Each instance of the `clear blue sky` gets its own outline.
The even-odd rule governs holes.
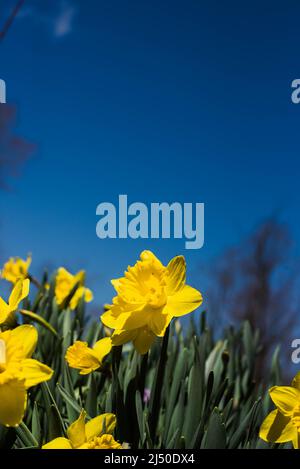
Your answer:
[[[18,108],[18,133],[37,145],[37,151],[24,167],[21,177],[11,182],[12,190],[1,194],[0,207],[1,264],[9,255],[25,256],[30,251],[33,255],[33,272],[38,272],[45,264],[54,267],[65,265],[72,270],[87,268],[88,282],[94,291],[98,303],[110,301],[113,292],[109,280],[120,275],[126,266],[133,263],[142,249],[151,248],[165,261],[180,252],[187,257],[190,283],[201,288],[198,267],[212,262],[215,256],[250,232],[258,221],[276,211],[290,225],[294,238],[299,242],[300,105],[291,104],[291,80],[300,77],[300,56],[299,1],[263,1],[143,1],[34,1],[26,0],[23,11],[0,46],[0,78],[6,79],[8,100]],[[95,233],[97,204],[103,201],[116,201],[118,194],[128,194],[130,201],[204,202],[206,207],[205,220],[205,245],[200,251],[185,251],[183,241],[98,240]],[[2,22],[7,11],[0,5],[0,18]]]

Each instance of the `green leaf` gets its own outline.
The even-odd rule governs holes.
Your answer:
[[[87,395],[85,408],[88,413],[90,416],[92,418],[97,416],[97,384],[96,379],[93,373],[91,373],[89,377],[89,379],[87,389]]]
[[[49,388],[48,383],[44,382],[45,383],[41,383],[41,387],[44,400],[45,408],[48,419],[48,439],[51,440],[57,437],[64,435],[64,423],[62,417],[52,394]]]
[[[20,309],[19,311],[22,315],[28,319],[29,319],[34,322],[36,322],[41,325],[46,329],[49,331],[56,337],[59,335],[52,325],[47,322],[44,318],[37,314],[30,311],[24,309]]]
[[[243,442],[243,438],[245,437],[247,430],[251,422],[256,409],[257,403],[258,402],[255,402],[250,410],[240,424],[236,423],[237,428],[233,435],[230,439],[229,444],[229,448],[231,449],[236,448]]]
[[[23,445],[26,447],[31,447],[38,448],[39,445],[38,442],[34,436],[30,431],[24,422],[20,422],[22,423],[17,427],[16,428],[16,432]]]
[[[210,417],[206,434],[205,443],[204,448],[209,449],[226,449],[226,432],[225,427],[218,409],[216,407],[212,413]]]
[[[57,385],[57,389],[60,394],[67,404],[68,403],[76,412],[76,419],[80,413],[82,409],[82,406],[78,403],[76,399],[69,394],[64,387],[62,387],[58,382]]]
[[[32,417],[32,433],[38,444],[41,444],[42,440],[41,427],[41,416],[40,416],[37,402],[35,400],[34,405]]]
[[[144,418],[144,414],[143,410],[142,401],[141,395],[139,389],[138,391],[137,389],[135,398],[136,406],[136,412],[139,430],[140,440],[141,447],[143,447],[145,441],[146,435]]]

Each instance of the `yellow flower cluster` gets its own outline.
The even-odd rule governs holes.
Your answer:
[[[203,302],[200,292],[186,284],[186,265],[183,256],[174,257],[166,267],[151,251],[142,251],[140,258],[133,267],[129,267],[122,278],[111,281],[117,293],[101,318],[104,325],[113,331],[110,337],[102,338],[91,347],[85,342],[77,340],[67,350],[65,358],[70,367],[77,369],[82,376],[102,368],[104,359],[110,352],[112,348],[130,341],[141,355],[147,353],[156,337],[163,337],[172,319],[190,313]],[[31,256],[26,259],[12,258],[5,264],[0,276],[13,284],[12,290],[7,303],[0,297],[0,423],[9,426],[18,426],[22,420],[26,409],[27,389],[50,379],[54,373],[48,366],[32,358],[38,339],[37,329],[29,325],[17,326],[17,315],[20,303],[29,295],[30,281],[31,277],[28,271],[31,264]],[[42,449],[123,449],[122,445],[114,440],[113,433],[116,423],[116,417],[112,414],[103,414],[86,422],[86,414],[83,409],[80,416],[67,430],[67,438],[59,437],[44,445]],[[55,281],[55,296],[57,304],[63,307],[68,306],[72,310],[76,309],[81,299],[89,303],[93,298],[92,291],[85,287],[85,272],[81,271],[74,275],[62,267],[57,270]]]
[[[132,267],[128,267],[123,278],[111,281],[118,294],[113,300],[113,304],[108,306],[101,318],[104,325],[114,330],[111,338],[104,338],[97,342],[91,350],[85,342],[77,341],[67,350],[66,359],[70,367],[79,369],[81,374],[87,374],[101,367],[104,358],[110,351],[112,346],[120,345],[132,341],[135,348],[141,354],[147,353],[156,337],[163,337],[173,317],[180,317],[193,311],[203,302],[200,292],[186,284],[186,264],[183,256],[178,256],[172,259],[166,267],[159,260],[151,251],[143,251],[138,262]]]

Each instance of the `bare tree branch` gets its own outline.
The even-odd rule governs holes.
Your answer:
[[[19,12],[25,1],[26,0],[18,0],[17,4],[16,4],[8,18],[5,22],[3,27],[1,31],[0,32],[0,41],[2,41],[6,35],[14,20]]]
[[[283,363],[290,359],[290,347],[291,339],[297,330],[300,305],[299,290],[299,273],[297,265],[293,265],[294,261],[289,255],[291,240],[289,232],[286,226],[273,219],[270,219],[261,224],[250,238],[240,244],[224,254],[217,262],[212,277],[211,291],[208,295],[213,317],[215,314],[219,322],[226,320],[237,322],[248,320],[254,329],[259,329],[263,348],[258,361],[257,378],[263,379],[267,370],[270,354],[278,344],[283,344]]]

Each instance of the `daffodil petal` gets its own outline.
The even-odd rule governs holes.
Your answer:
[[[30,358],[33,353],[36,347],[38,339],[38,334],[37,330],[34,326],[30,325],[21,325],[12,330],[11,333],[12,337],[16,338],[21,345],[22,343],[23,350],[23,354],[24,358]]]
[[[29,295],[30,285],[30,281],[27,277],[27,279],[23,280],[22,289],[21,297],[21,301]]]
[[[85,302],[91,302],[93,299],[93,294],[91,290],[87,288],[85,288],[85,291],[84,296]]]
[[[65,438],[61,437],[59,437],[52,440],[52,441],[42,446],[42,449],[50,450],[59,449],[73,449],[71,444],[69,440]]]
[[[24,279],[26,280],[18,280],[14,287],[9,298],[9,306],[11,310],[15,310],[17,309],[19,304],[24,298],[28,296],[30,283],[29,279]]]
[[[102,322],[108,327],[121,330],[124,329],[129,330],[136,329],[140,327],[146,326],[149,317],[150,311],[142,307],[133,311],[121,313],[120,315],[116,317],[111,314],[110,310],[104,313],[101,317]]]
[[[298,433],[296,427],[292,423],[290,418],[285,416],[279,411],[276,409],[266,417],[261,426],[259,434],[260,438],[264,440],[264,441],[280,443],[292,441],[295,437],[295,433]]]
[[[27,395],[25,387],[24,380],[16,378],[10,378],[5,381],[3,377],[3,382],[0,382],[0,423],[4,425],[13,427],[18,426],[21,422],[23,418],[26,406],[27,400]]]
[[[179,317],[189,313],[193,311],[201,305],[202,301],[202,297],[201,293],[197,290],[187,285],[186,284],[183,288],[172,296],[169,296],[166,308],[167,308],[169,314],[172,314],[172,316]]]
[[[0,324],[2,324],[7,321],[8,318],[10,314],[11,310],[8,304],[0,297]]]
[[[147,328],[142,328],[138,330],[136,337],[133,341],[134,346],[138,352],[142,355],[148,352],[151,346],[154,341],[156,336]]]
[[[76,275],[75,273],[73,280],[75,286],[76,283],[80,283],[80,285],[84,285],[83,284],[85,280],[85,277],[86,275],[84,270],[79,271]]]
[[[149,328],[156,336],[160,336],[160,337],[164,336],[166,329],[168,326],[172,318],[172,315],[168,314],[163,314],[162,312],[156,311],[156,312],[152,314],[149,318],[148,324]]]
[[[22,293],[23,287],[23,282],[22,280],[18,280],[13,288],[9,298],[9,306],[12,310],[16,308],[21,300]]]
[[[272,400],[284,416],[291,416],[292,413],[297,404],[300,402],[300,391],[295,388],[288,386],[273,386],[269,391],[270,396]]]
[[[140,255],[140,259],[143,261],[150,261],[154,263],[157,267],[162,268],[163,266],[160,260],[156,257],[152,251],[148,250],[144,250]]]
[[[78,304],[84,295],[84,290],[86,289],[82,286],[81,286],[77,288],[77,289],[73,295],[70,301],[70,307],[73,311],[78,305]]]
[[[75,450],[77,448],[86,442],[85,424],[86,412],[82,410],[78,419],[74,422],[71,425],[67,430],[67,434],[69,439],[70,440],[72,445]]]
[[[103,433],[103,429],[105,429],[105,433],[112,434],[116,426],[116,418],[114,414],[109,413],[105,413],[94,418],[87,422],[85,426],[86,438],[88,441],[93,438]]]
[[[137,334],[137,330],[123,331],[125,330],[115,330],[111,338],[113,347],[114,346],[117,346],[122,345],[135,339]]]
[[[102,362],[105,356],[109,354],[112,348],[112,343],[111,338],[107,337],[108,338],[104,338],[96,342],[94,346],[93,345],[93,350],[96,354],[100,362]]]
[[[294,378],[293,377],[292,383],[291,385],[300,391],[300,372],[298,372]]]
[[[294,433],[293,444],[294,449],[299,449],[300,447],[300,434],[298,431]]]
[[[118,292],[118,290],[121,285],[120,280],[122,279],[120,278],[118,279],[113,279],[112,278],[111,283],[117,292]]]
[[[46,365],[36,360],[28,358],[21,362],[22,368],[22,372],[24,376],[25,380],[25,386],[27,389],[31,387],[46,381],[50,380],[53,374],[53,370]]]
[[[168,272],[167,283],[167,295],[173,295],[184,287],[186,280],[186,264],[185,260],[183,256],[177,256],[172,259],[169,263],[167,267]]]

